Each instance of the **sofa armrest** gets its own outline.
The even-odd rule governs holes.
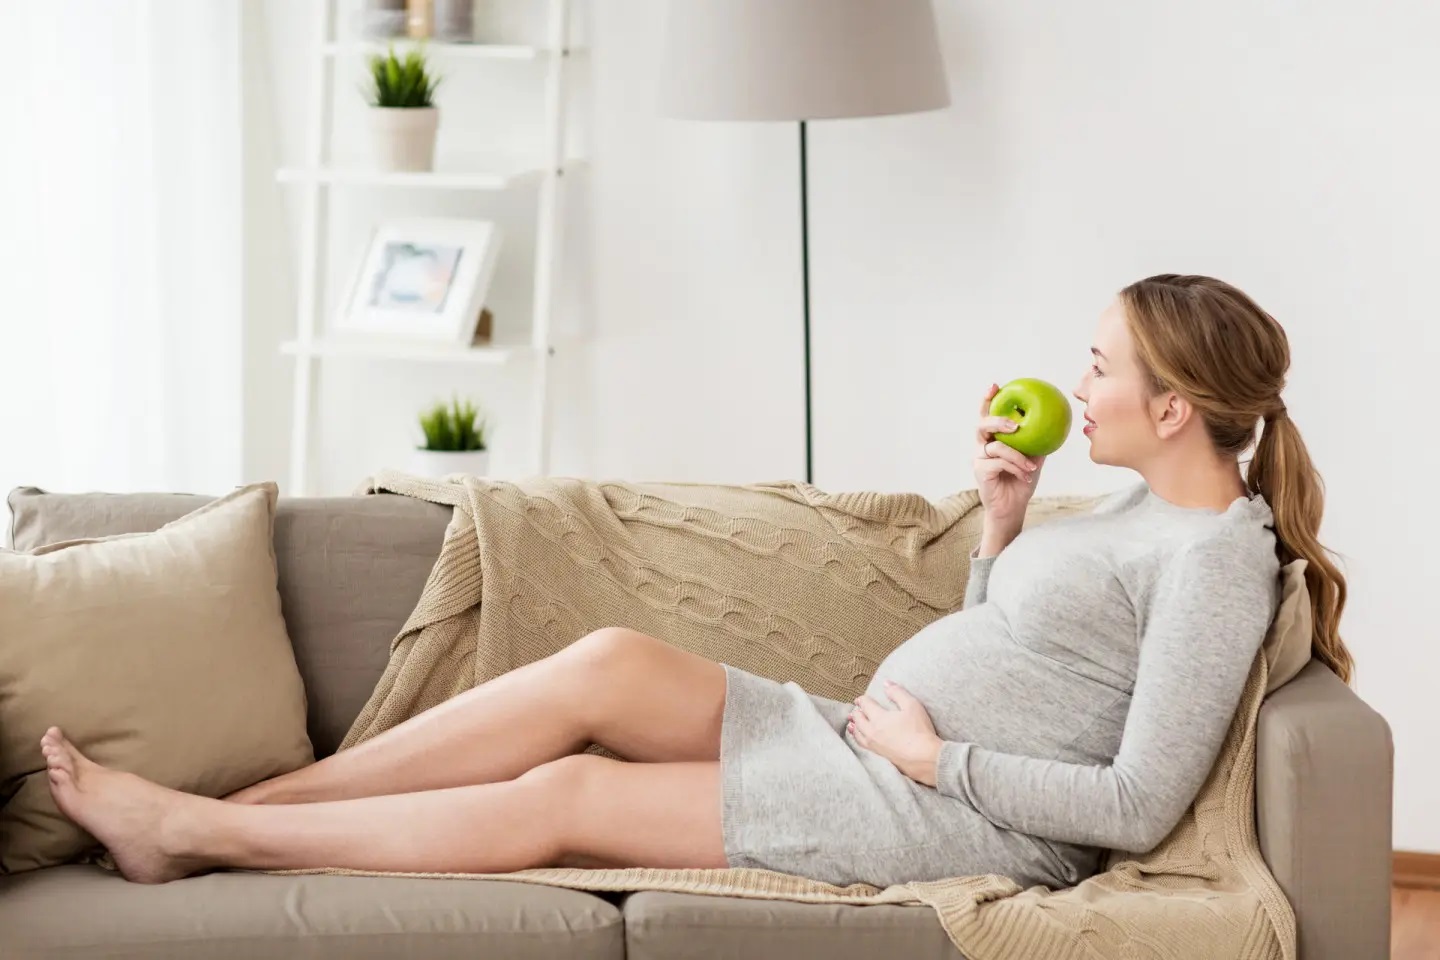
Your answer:
[[[1299,960],[1353,960],[1389,957],[1391,911],[1393,746],[1389,724],[1319,660],[1312,659],[1293,679],[1272,693],[1259,708],[1256,746],[1256,820],[1261,853],[1296,912]]]

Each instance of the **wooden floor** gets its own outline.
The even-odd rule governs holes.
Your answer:
[[[1440,960],[1440,890],[1405,888],[1394,888],[1392,892],[1392,960]]]

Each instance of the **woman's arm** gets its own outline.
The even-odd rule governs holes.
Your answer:
[[[1278,586],[1273,548],[1238,546],[1233,537],[1222,536],[1184,548],[1163,573],[1143,632],[1134,691],[1119,749],[1110,765],[1077,764],[988,750],[970,742],[942,741],[935,761],[936,790],[961,800],[999,826],[1055,840],[1135,852],[1148,852],[1169,834],[1194,799],[1213,766],[1236,709],[1246,678],[1274,614]],[[1059,629],[1086,630],[1080,623],[1059,625]]]
[[[993,521],[988,512],[984,518],[980,543],[970,554],[970,569],[962,610],[985,603],[990,571],[996,557],[1021,531],[1022,522],[1009,522]]]

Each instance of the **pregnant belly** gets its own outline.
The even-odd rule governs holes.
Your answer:
[[[948,740],[967,740],[991,749],[1047,757],[1081,730],[1103,706],[1104,691],[1092,696],[1087,681],[1009,640],[1003,621],[991,622],[984,606],[958,612],[932,622],[892,651],[878,667],[865,692],[887,708],[895,708],[883,689],[885,680],[894,681],[916,697],[926,709],[939,737]]]

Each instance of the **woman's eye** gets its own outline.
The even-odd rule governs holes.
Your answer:
[[[1092,372],[1097,376],[1103,376],[1103,373],[1099,370],[1098,365],[1092,364],[1091,367]]]

